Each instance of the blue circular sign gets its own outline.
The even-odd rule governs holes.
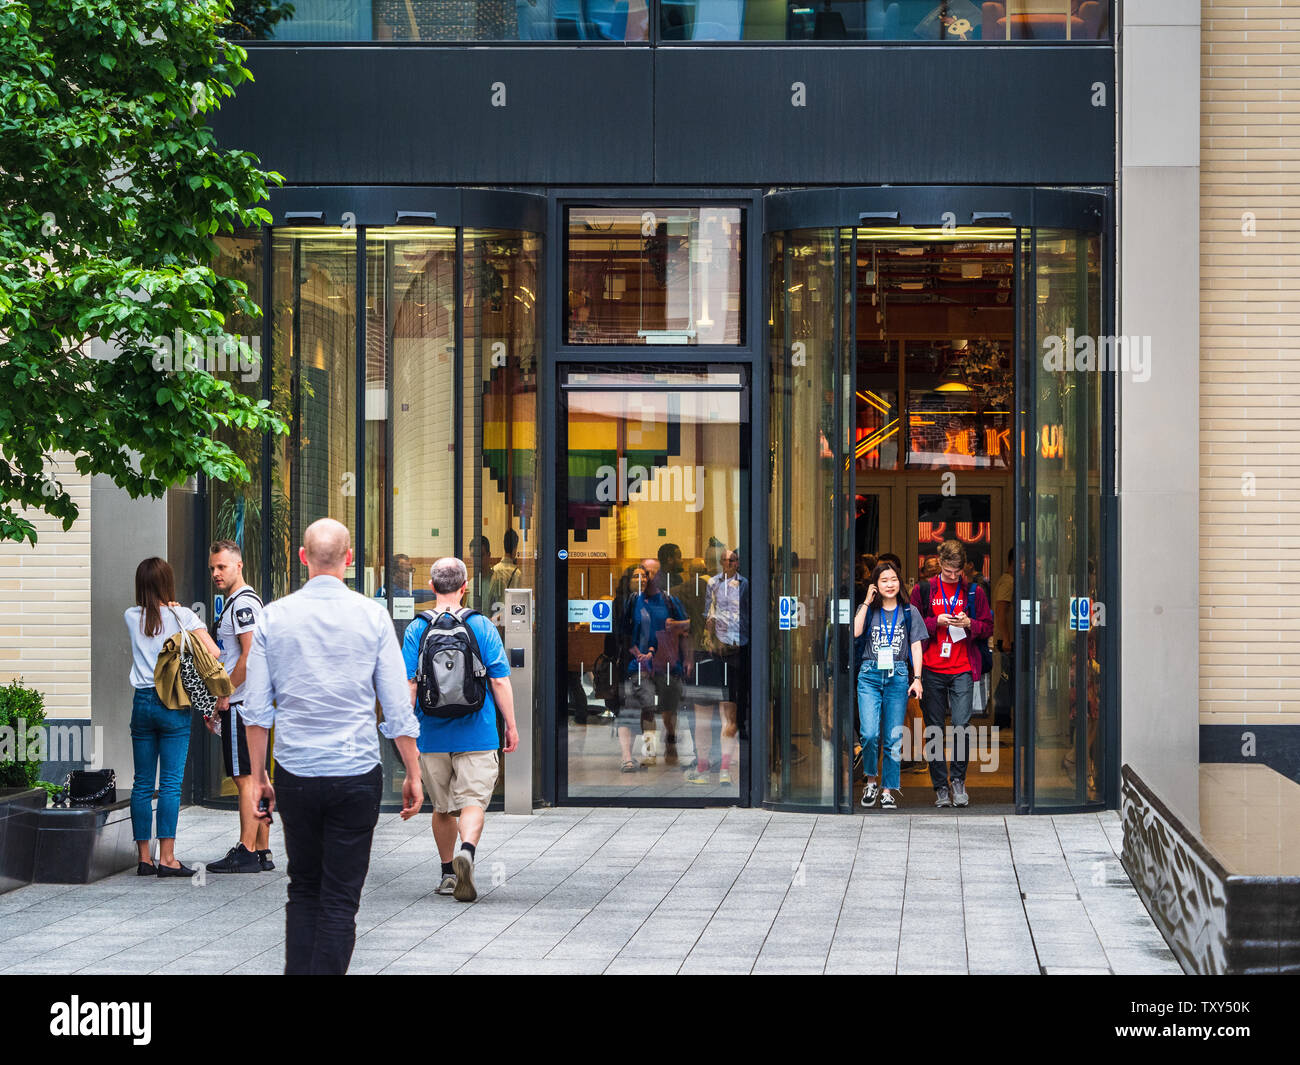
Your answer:
[[[557,552],[557,556],[559,560],[566,560],[568,557],[568,553],[566,549],[561,549]]]
[[[610,616],[611,610],[610,605],[604,601],[597,601],[592,606],[592,616],[598,620],[603,620]]]

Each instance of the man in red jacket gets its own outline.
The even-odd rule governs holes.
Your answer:
[[[972,710],[973,685],[983,675],[980,643],[991,635],[993,622],[987,598],[979,585],[967,582],[962,575],[966,559],[965,547],[957,540],[945,540],[938,549],[939,578],[919,581],[912,593],[911,601],[924,618],[930,638],[924,650],[922,664],[922,711],[927,733],[925,751],[930,752],[930,737],[943,731],[946,715],[951,715],[954,734],[953,762],[945,764],[942,744],[937,759],[928,759],[931,781],[936,793],[935,807],[966,807],[969,803],[965,782],[973,729],[968,728]]]

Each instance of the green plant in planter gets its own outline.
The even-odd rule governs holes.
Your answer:
[[[16,678],[8,685],[0,689],[0,729],[12,729],[11,736],[16,736],[20,730],[28,732],[45,721],[44,698],[39,691],[24,684],[21,678]],[[40,774],[41,761],[25,758],[18,760],[19,754],[26,754],[16,742],[4,746],[12,747],[10,760],[0,760],[0,787],[34,787]]]

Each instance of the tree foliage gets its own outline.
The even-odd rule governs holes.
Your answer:
[[[37,539],[21,509],[37,508],[71,526],[78,508],[49,465],[55,453],[68,452],[80,474],[106,474],[134,497],[156,496],[199,471],[218,480],[247,480],[247,466],[216,434],[224,427],[252,434],[286,430],[262,400],[240,395],[223,367],[258,359],[246,342],[225,333],[227,315],[261,316],[244,283],[214,271],[217,235],[270,222],[261,203],[280,175],[262,172],[251,153],[219,150],[205,117],[250,76],[243,49],[222,39],[230,0],[0,0],[0,487],[0,540]],[[215,368],[183,350],[194,341],[219,357]]]

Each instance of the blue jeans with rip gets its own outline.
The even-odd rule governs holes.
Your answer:
[[[865,776],[875,776],[881,741],[882,717],[886,742],[881,787],[892,790],[900,788],[902,739],[906,715],[909,683],[906,668],[895,668],[892,672],[879,670],[874,660],[864,661],[859,672],[857,690],[864,772]]]
[[[158,839],[174,839],[179,815],[181,788],[190,740],[191,710],[172,710],[163,706],[153,688],[135,689],[130,728],[133,748],[134,778],[131,796],[131,815],[134,839],[138,842],[151,840],[152,800],[157,777],[158,800],[156,818]]]

